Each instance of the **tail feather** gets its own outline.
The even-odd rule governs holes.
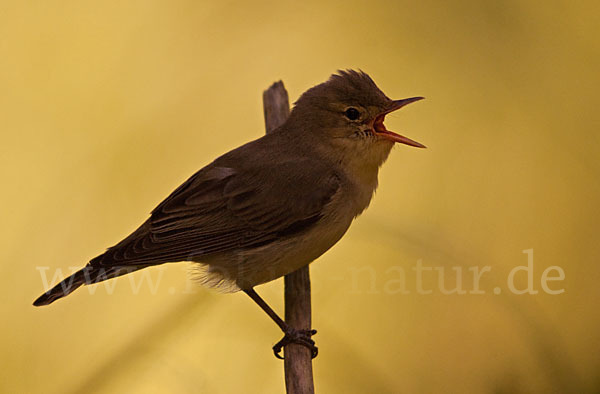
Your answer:
[[[34,301],[33,306],[39,306],[48,305],[56,300],[65,296],[69,294],[75,290],[86,282],[85,274],[84,272],[85,268],[78,271],[74,274],[65,279],[42,295]]]
[[[91,284],[96,283],[132,272],[147,267],[145,266],[111,267],[105,267],[99,268],[88,265],[62,281],[36,299],[32,305],[37,306],[48,305],[57,300],[71,293],[84,284]]]

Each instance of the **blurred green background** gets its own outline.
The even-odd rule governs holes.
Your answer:
[[[188,277],[189,263],[173,264],[132,274],[134,281],[152,279],[158,285],[141,284],[137,293],[127,276],[114,281],[114,292],[102,285],[83,289],[47,308],[32,308],[31,303],[44,289],[43,272],[51,279],[81,265],[121,239],[146,218],[149,211],[187,177],[219,155],[264,133],[261,93],[271,82],[283,78],[292,100],[339,68],[360,68],[369,73],[388,96],[395,98],[424,95],[427,99],[387,118],[388,128],[428,145],[427,151],[398,146],[380,173],[380,187],[372,204],[339,244],[312,265],[314,325],[321,353],[314,363],[317,393],[600,393],[599,245],[600,161],[599,107],[600,65],[598,2],[538,1],[335,1],[331,2],[129,1],[81,2],[2,1],[0,5],[0,91],[2,207],[0,262],[2,305],[0,391],[8,393],[270,393],[283,392],[283,364],[273,357],[270,348],[281,336],[276,326],[243,294],[221,294],[197,287]],[[446,295],[437,290],[435,271],[426,272],[424,284],[433,294],[416,294],[413,268],[419,260],[426,266],[447,268],[446,287],[453,287],[452,267],[464,267],[463,287],[472,289],[468,268],[490,266],[480,285],[485,294]],[[511,268],[527,264],[526,249],[533,249],[535,295],[508,294],[506,280]],[[563,295],[544,294],[539,285],[543,270],[558,265],[565,271],[565,281],[550,283],[552,289],[565,288]],[[277,310],[282,311],[282,280],[257,288]],[[400,270],[405,270],[408,295],[395,291]],[[516,275],[519,288],[526,286],[524,273]]]

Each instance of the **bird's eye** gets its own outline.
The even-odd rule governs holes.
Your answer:
[[[345,116],[350,120],[356,120],[359,118],[360,114],[360,112],[355,108],[351,108],[353,107],[349,108],[345,111]]]

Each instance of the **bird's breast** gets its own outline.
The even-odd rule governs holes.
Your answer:
[[[377,170],[367,169],[358,169],[347,174],[347,183],[343,191],[341,198],[349,210],[351,210],[353,218],[359,215],[369,206],[378,185]]]

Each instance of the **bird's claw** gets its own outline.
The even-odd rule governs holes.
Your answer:
[[[284,337],[277,343],[273,347],[274,355],[279,359],[285,359],[280,354],[283,347],[291,343],[295,343],[307,347],[311,352],[311,358],[315,358],[318,353],[318,349],[315,345],[315,341],[310,338],[318,332],[314,329],[310,330],[299,330],[291,329],[285,333]]]

